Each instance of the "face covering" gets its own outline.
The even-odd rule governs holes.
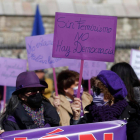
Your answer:
[[[34,108],[40,108],[42,103],[42,97],[41,93],[37,93],[37,94],[32,95],[28,97],[26,95],[27,99],[27,103],[30,104],[28,105]]]
[[[74,95],[72,96],[77,97],[78,90],[78,86],[77,86],[73,88],[74,92]],[[80,96],[81,99],[81,97],[83,92],[83,88],[81,84]]]
[[[95,92],[93,93],[92,91],[93,99],[93,103],[97,105],[98,106],[103,106],[107,103],[109,102],[105,102],[104,99],[104,94],[102,93],[101,92],[98,96]]]

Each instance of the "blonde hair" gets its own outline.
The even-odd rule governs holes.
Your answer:
[[[98,81],[97,85],[98,89],[99,87],[102,94],[103,93],[104,95],[104,99],[109,101],[109,105],[113,104],[111,103],[114,102],[114,98],[108,90],[108,88],[98,79],[96,78],[98,77],[92,77],[91,80],[91,86],[95,86],[96,81]]]

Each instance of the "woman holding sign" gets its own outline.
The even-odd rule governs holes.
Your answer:
[[[140,122],[140,118],[138,114],[135,114],[136,110],[136,109],[129,105],[125,98],[126,98],[127,94],[127,90],[123,82],[119,76],[114,72],[109,70],[102,70],[97,76],[97,77],[91,79],[91,84],[93,89],[93,93],[100,97],[100,100],[102,97],[102,105],[99,106],[95,103],[93,98],[93,102],[85,108],[90,113],[86,113],[83,118],[80,118],[81,102],[82,101],[78,98],[75,98],[73,104],[72,102],[73,117],[71,120],[71,124],[79,124],[96,122],[109,121],[121,119],[122,120],[127,120],[128,124],[127,125],[127,131],[129,135],[129,137],[127,137],[132,139],[130,140],[134,140],[132,138],[132,133],[136,132],[138,128],[138,126]],[[131,132],[131,136],[130,134]]]
[[[72,112],[71,108],[71,104],[74,100],[74,96],[75,97],[77,96],[79,80],[79,73],[78,73],[74,71],[69,70],[65,70],[65,71],[60,72],[57,78],[58,94],[60,95],[56,96],[55,95],[54,93],[50,99],[49,99],[53,106],[55,106],[56,109],[60,117],[60,125],[64,126],[69,125],[70,125],[70,119],[73,113]],[[80,99],[82,100],[82,104],[81,106],[82,110],[81,111],[80,116],[83,116],[86,111],[83,112],[83,109],[92,102],[93,98],[92,97],[89,93],[85,92],[83,92],[83,88],[81,86]]]
[[[16,82],[16,91],[14,91],[6,108],[6,111],[2,114],[1,119],[2,128],[6,131],[19,130],[27,129],[40,128],[45,127],[58,126],[59,124],[60,119],[55,109],[50,103],[49,101],[45,100],[43,100],[41,91],[42,92],[46,87],[47,89],[47,85],[45,86],[41,84],[40,83],[39,79],[35,73],[35,72],[31,71],[33,72],[24,72],[18,75]]]

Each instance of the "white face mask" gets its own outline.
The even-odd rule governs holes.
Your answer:
[[[97,105],[98,106],[103,106],[109,102],[105,102],[104,99],[104,95],[105,94],[101,93],[98,95],[96,95],[95,91],[93,94],[93,103]]]
[[[78,86],[77,86],[73,88],[74,92],[73,96],[76,97],[77,97],[78,90]],[[83,88],[81,84],[80,96],[81,96],[83,92]]]

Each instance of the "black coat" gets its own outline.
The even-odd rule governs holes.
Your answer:
[[[26,129],[31,129],[38,128],[38,127],[34,122],[31,117],[27,114],[24,108],[21,103],[19,103],[14,112],[12,113],[14,114],[10,114],[10,115],[6,120],[6,117],[2,123],[2,126],[5,131],[21,130]],[[59,123],[60,119],[58,113],[57,113],[55,108],[50,104],[50,102],[44,100],[42,101],[44,108],[44,114],[45,124],[50,124],[50,126],[59,126]]]

